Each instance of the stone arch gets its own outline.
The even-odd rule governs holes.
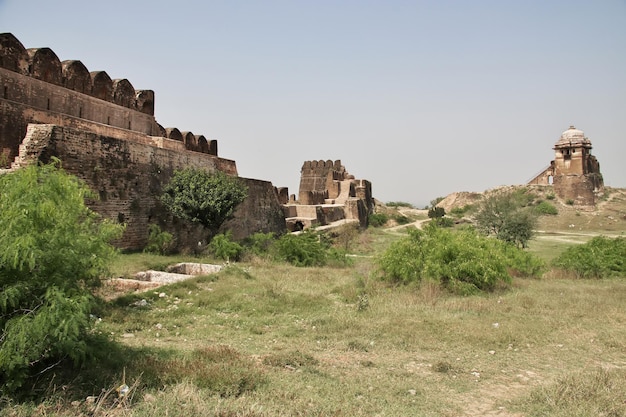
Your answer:
[[[167,128],[165,129],[166,135],[166,137],[170,139],[179,141],[183,141],[183,138],[181,132],[176,128]]]
[[[113,86],[113,102],[117,104],[129,108],[134,109],[136,108],[135,99],[136,94],[134,88],[130,82],[126,79],[115,79],[112,84]]]
[[[88,70],[80,60],[66,60],[61,63],[62,65],[63,86],[69,89],[85,94],[91,94],[92,84],[91,76]]]
[[[204,153],[208,154],[209,152],[209,145],[207,140],[204,135],[196,135],[195,138],[198,147],[198,151]]]
[[[208,153],[211,155],[218,156],[218,141],[214,139],[213,139],[209,141],[208,146]]]
[[[112,101],[112,94],[113,90],[112,81],[108,74],[104,71],[96,71],[90,73],[92,80],[92,96],[99,99],[107,101]]]
[[[11,33],[0,33],[0,67],[4,68],[11,71],[17,72],[24,75],[28,75],[28,70],[29,56],[23,44]]]
[[[181,133],[182,135],[182,140],[187,150],[196,151],[198,151],[198,144],[196,138],[196,137],[192,132],[186,131]]]
[[[137,90],[135,96],[137,110],[143,113],[153,116],[154,114],[154,90]]]
[[[26,49],[29,57],[29,72],[34,78],[57,85],[62,86],[62,66],[60,61],[56,54],[51,49],[46,47],[47,48],[34,48]]]

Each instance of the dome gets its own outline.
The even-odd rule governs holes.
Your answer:
[[[575,126],[570,126],[569,129],[565,130],[561,135],[557,145],[571,144],[580,143],[590,143],[588,139],[584,135],[583,131],[574,127]]]

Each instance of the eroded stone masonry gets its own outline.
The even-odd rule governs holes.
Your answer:
[[[161,206],[159,199],[162,185],[168,182],[174,171],[187,167],[198,167],[210,172],[221,171],[237,177],[236,161],[218,157],[217,140],[175,128],[162,128],[154,118],[154,92],[150,90],[136,90],[126,78],[113,80],[103,71],[90,71],[78,60],[61,61],[50,48],[27,49],[10,33],[0,34],[0,165],[16,169],[26,164],[49,161],[53,157],[60,159],[65,170],[83,179],[99,195],[99,199],[89,202],[90,207],[103,216],[126,224],[124,236],[117,244],[124,249],[142,248],[147,241],[149,225],[154,223],[175,234],[179,248],[196,246],[208,236],[203,227],[176,220]],[[255,232],[285,232],[285,217],[275,188],[269,181],[241,178],[249,188],[249,197],[236,209],[235,218],[224,225],[238,239]]]
[[[207,238],[207,231],[200,226],[173,218],[160,203],[161,190],[176,170],[191,167],[238,176],[236,162],[218,156],[217,140],[173,127],[163,128],[154,118],[155,93],[151,90],[136,90],[128,79],[111,79],[105,71],[90,71],[78,60],[61,61],[50,48],[26,48],[11,33],[2,33],[0,40],[0,168],[18,169],[25,165],[59,158],[66,171],[84,180],[100,198],[87,202],[91,208],[105,217],[126,224],[125,234],[116,246],[126,249],[139,249],[146,245],[150,224],[158,224],[161,228],[174,234],[179,249],[196,247]],[[272,232],[277,233],[330,223],[340,220],[356,221],[366,226],[368,213],[374,208],[370,183],[365,180],[355,180],[338,161],[306,161],[303,166],[298,200],[284,188],[277,189],[268,181],[242,178],[249,190],[248,197],[237,209],[234,215],[223,227],[239,239],[256,232]]]
[[[307,161],[302,165],[298,199],[293,196],[287,201],[286,192],[282,193],[282,201],[284,205],[288,231],[295,231],[314,226],[324,226],[341,220],[359,222],[362,227],[366,227],[368,216],[374,209],[374,200],[372,196],[371,183],[363,179],[357,179],[346,171],[340,160],[333,161],[329,160]]]
[[[598,195],[602,193],[604,188],[603,177],[600,171],[600,165],[595,156],[591,154],[592,145],[590,140],[585,135],[583,131],[571,126],[562,133],[559,139],[554,145],[555,159],[551,161],[549,166],[531,180],[528,184],[547,185],[552,184],[556,195],[566,201],[570,201],[579,206],[592,206],[596,204]]]

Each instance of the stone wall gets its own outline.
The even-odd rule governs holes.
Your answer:
[[[26,133],[28,123],[54,124],[87,130],[94,133],[133,140],[137,135],[123,133],[122,131],[138,133],[149,136],[167,137],[182,142],[185,149],[217,156],[217,141],[207,139],[202,135],[184,132],[184,137],[176,128],[164,129],[154,119],[154,104],[155,96],[153,90],[136,90],[127,79],[111,79],[105,71],[89,71],[80,61],[74,60],[61,61],[50,48],[36,48],[26,49],[11,33],[0,33],[0,167],[8,167],[11,161],[17,156],[20,143]]]
[[[20,163],[25,164],[37,161],[47,162],[53,157],[59,158],[66,171],[84,180],[99,198],[89,202],[89,206],[104,217],[127,225],[124,235],[116,245],[124,249],[141,249],[147,241],[149,225],[154,223],[176,235],[179,250],[194,248],[207,238],[208,231],[199,226],[175,219],[164,209],[159,200],[163,184],[167,183],[175,170],[190,167],[202,168],[210,172],[222,171],[236,176],[235,162],[207,154],[157,147],[152,144],[126,140],[97,134],[78,129],[53,125],[31,124],[20,148]],[[223,226],[232,230],[234,237],[240,239],[254,232],[271,232],[282,233],[285,229],[284,216],[274,188],[270,182],[250,179],[242,179],[249,188],[248,198],[236,209],[235,218]]]

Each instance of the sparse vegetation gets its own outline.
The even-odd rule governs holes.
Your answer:
[[[397,207],[395,208],[401,207],[407,208],[411,208],[415,207],[411,204],[407,202],[395,201],[391,201],[393,202],[387,202],[385,205],[389,207]]]
[[[347,241],[350,252],[358,254],[351,268],[299,267],[275,259],[274,236],[261,233],[241,243],[248,255],[219,273],[123,296],[95,306],[93,335],[111,335],[118,343],[99,350],[100,356],[77,371],[63,364],[28,384],[28,399],[0,393],[0,416],[182,416],[367,415],[513,415],[588,416],[625,414],[620,390],[625,380],[620,368],[624,358],[626,281],[621,279],[568,279],[552,271],[548,279],[538,279],[546,266],[527,251],[463,228],[433,230],[423,225],[422,240],[440,241],[412,247],[434,255],[432,271],[461,271],[462,255],[469,245],[468,265],[477,270],[485,260],[478,249],[488,244],[488,257],[504,260],[511,282],[498,281],[492,291],[473,294],[474,288],[457,279],[445,288],[432,277],[406,285],[378,279],[377,256],[419,232],[411,228],[370,228]],[[598,230],[625,230],[623,219],[575,211],[563,206],[557,216],[542,217],[546,231],[530,242],[532,251],[547,260],[591,239]],[[190,257],[136,253],[122,255],[112,269],[120,276],[146,268],[155,269]],[[340,231],[320,233],[309,231],[326,253],[327,265],[332,264],[331,248],[344,255]],[[124,383],[129,387],[128,396],[119,396],[116,390]],[[610,213],[620,213],[620,207],[612,204]]]
[[[388,221],[389,220],[389,216],[387,214],[383,213],[371,213],[368,218],[368,224],[373,227],[381,227],[385,225]]]
[[[535,212],[539,215],[557,215],[558,213],[558,209],[552,204],[546,201],[543,201],[539,203],[533,208]]]

